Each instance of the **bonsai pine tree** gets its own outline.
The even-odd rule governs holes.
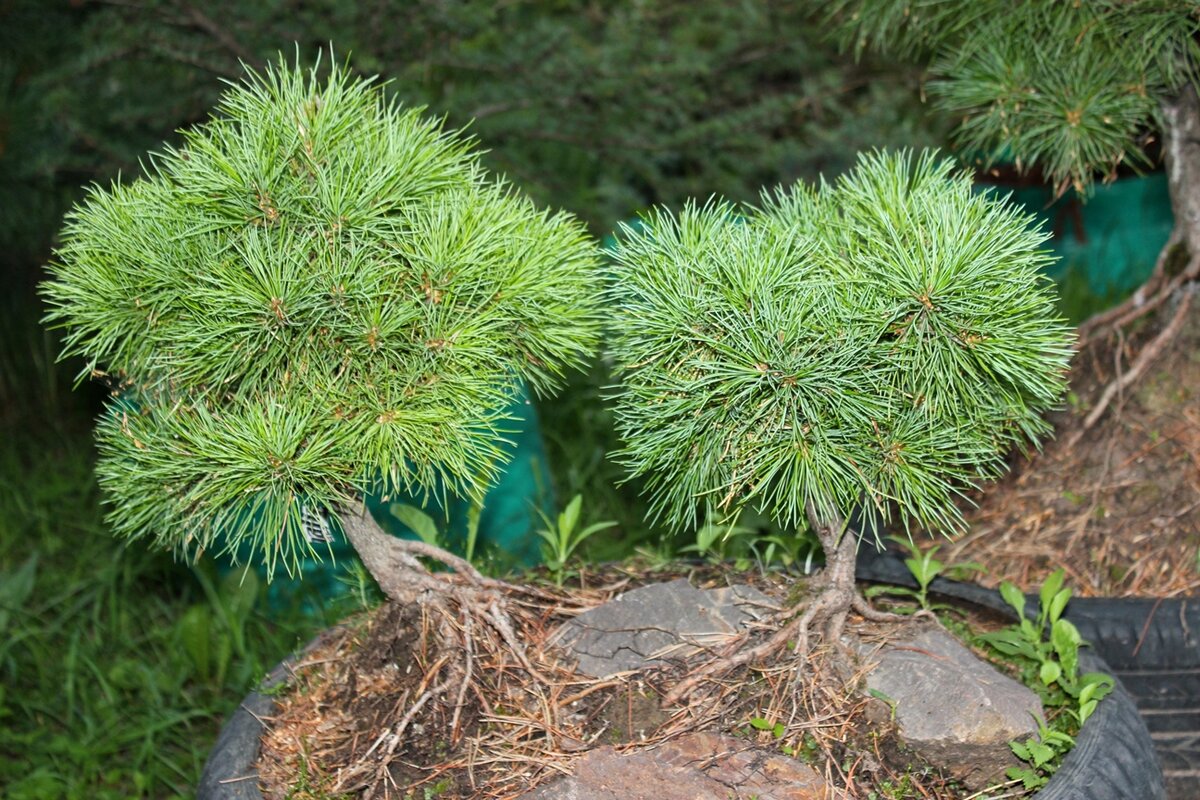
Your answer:
[[[1080,434],[1096,423],[1120,391],[1137,380],[1183,324],[1193,293],[1179,290],[1200,278],[1200,20],[1200,6],[1190,0],[1077,0],[1070,2],[987,0],[951,4],[936,0],[841,0],[816,6],[855,52],[876,48],[929,64],[929,93],[938,107],[958,119],[957,142],[967,152],[1009,158],[1022,170],[1039,169],[1061,195],[1072,187],[1085,198],[1097,176],[1111,180],[1120,164],[1149,165],[1160,145],[1176,224],[1149,280],[1126,302],[1085,322],[1079,330],[1082,342],[1102,332],[1118,330],[1170,301],[1177,301],[1171,318],[1109,385],[1085,420]]]
[[[99,475],[115,532],[190,554],[249,543],[267,567],[291,569],[314,547],[305,529],[340,526],[390,599],[405,603],[436,599],[459,584],[495,588],[466,562],[433,546],[387,536],[362,508],[364,493],[451,491],[479,495],[497,471],[503,408],[521,380],[542,392],[553,390],[565,370],[586,359],[597,341],[595,248],[581,224],[566,214],[547,213],[483,170],[467,138],[387,98],[380,87],[331,64],[326,75],[280,65],[229,87],[210,121],[182,133],[182,143],[151,156],[143,177],[93,191],[70,215],[44,290],[50,323],[65,330],[64,355],[83,357],[88,375],[106,378],[114,390],[97,430]],[[417,557],[441,560],[453,573],[431,573]]]
[[[1007,450],[1034,441],[1050,429],[1040,415],[1060,399],[1073,337],[1055,312],[1049,281],[1038,271],[1049,259],[1039,247],[1047,237],[1022,213],[992,195],[973,192],[971,178],[931,154],[879,153],[861,156],[857,167],[832,185],[804,186],[764,196],[760,209],[743,209],[717,201],[678,214],[651,211],[640,230],[625,229],[615,255],[619,273],[608,299],[617,310],[612,348],[623,380],[616,397],[617,425],[625,443],[619,457],[652,493],[652,510],[676,526],[695,526],[704,513],[732,519],[744,506],[757,506],[784,525],[809,526],[826,554],[818,593],[768,640],[701,667],[672,692],[676,700],[709,674],[765,655],[793,640],[806,651],[810,627],[819,626],[826,641],[837,642],[849,609],[879,617],[854,590],[857,533],[848,522],[857,509],[872,509],[882,520],[949,532],[964,524],[956,500],[964,491],[1003,472]]]

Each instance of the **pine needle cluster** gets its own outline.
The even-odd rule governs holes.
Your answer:
[[[65,330],[65,354],[84,357],[88,372],[114,384],[114,401],[98,425],[99,472],[117,532],[188,552],[249,539],[267,566],[292,568],[310,549],[301,521],[308,513],[331,513],[361,493],[442,488],[477,493],[497,471],[504,407],[520,379],[545,392],[590,354],[598,337],[596,248],[580,223],[568,215],[546,213],[483,170],[468,138],[386,98],[381,86],[338,67],[305,71],[281,63],[228,88],[210,121],[182,133],[183,143],[153,156],[143,179],[94,190],[69,216],[44,294],[51,308],[47,320]]]
[[[824,7],[846,44],[857,52],[879,49],[929,61],[933,78],[928,89],[939,107],[960,120],[956,141],[965,150],[990,160],[1010,159],[1022,170],[1038,164],[1060,193],[1070,188],[1087,193],[1096,175],[1111,176],[1122,162],[1146,163],[1147,130],[1161,126],[1160,106],[1188,82],[1200,82],[1200,7],[1188,0],[1079,0],[1075,2],[984,0],[968,3],[948,3],[943,0],[842,0]]]
[[[623,380],[615,397],[618,429],[625,443],[619,457],[634,475],[645,476],[655,512],[676,526],[695,525],[702,514],[733,515],[746,504],[758,506],[786,525],[803,524],[810,507],[824,519],[844,517],[867,501],[885,517],[944,531],[962,526],[956,496],[1003,470],[1006,451],[1049,432],[1041,414],[1060,399],[1073,336],[1054,310],[1052,290],[1043,275],[1045,233],[1032,227],[1032,218],[1000,199],[973,191],[971,178],[934,154],[880,153],[861,156],[857,167],[832,185],[803,185],[765,195],[757,209],[715,201],[674,214],[653,210],[640,229],[625,228],[616,253],[618,274],[608,300],[616,311],[613,350]]]

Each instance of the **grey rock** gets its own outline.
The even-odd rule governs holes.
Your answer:
[[[1041,702],[1031,690],[983,661],[941,628],[928,627],[901,641],[888,644],[875,656],[879,663],[867,675],[867,688],[885,697],[892,708],[899,735],[916,753],[977,789],[1003,779],[1005,768],[1018,764],[1007,743],[1036,734],[1041,713]]]
[[[563,624],[553,636],[552,641],[577,660],[579,673],[599,678],[665,664],[670,660],[685,657],[703,646],[716,645],[773,606],[769,598],[752,587],[738,586],[712,590],[696,589],[684,578],[666,583],[654,584],[632,590],[603,605],[586,612]]]
[[[844,795],[828,786],[813,768],[797,760],[757,747],[748,741],[710,732],[697,732],[680,737],[654,749],[637,749],[622,753],[609,746],[592,749],[575,763],[572,775],[542,786],[522,796],[521,800],[751,800],[841,800]]]

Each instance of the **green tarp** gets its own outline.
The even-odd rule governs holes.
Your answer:
[[[1173,223],[1165,173],[1157,173],[1146,176],[1124,178],[1109,184],[1097,184],[1093,195],[1083,202],[1071,195],[1051,203],[1053,195],[1049,187],[1026,187],[1013,191],[1013,199],[1035,214],[1055,236],[1048,244],[1060,260],[1050,271],[1051,278],[1061,279],[1072,273],[1086,277],[1088,286],[1095,295],[1106,297],[1128,293],[1144,282],[1152,270],[1157,256],[1169,237]]]

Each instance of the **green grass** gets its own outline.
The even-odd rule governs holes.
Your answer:
[[[95,391],[72,392],[73,369],[54,365],[55,342],[39,329],[29,301],[0,308],[0,518],[0,796],[8,800],[75,798],[190,798],[222,720],[277,661],[346,609],[347,602],[335,603],[329,614],[301,614],[298,601],[268,608],[265,587],[232,574],[221,580],[211,559],[191,568],[136,542],[127,546],[109,533],[92,471],[91,416],[96,411]]]
[[[90,442],[49,442],[28,436],[8,439],[0,457],[0,795],[11,800],[30,798],[190,797],[221,720],[272,665],[325,621],[285,610],[266,611],[264,592],[254,581],[217,580],[211,561],[192,569],[137,544],[125,547],[105,530],[91,469]]]

